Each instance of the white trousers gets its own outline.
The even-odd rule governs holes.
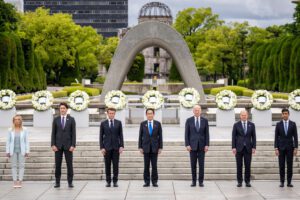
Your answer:
[[[11,157],[12,174],[13,180],[14,181],[23,181],[24,172],[25,164],[25,157],[20,153],[14,153]]]

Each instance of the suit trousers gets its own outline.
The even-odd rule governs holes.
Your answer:
[[[190,162],[191,166],[192,178],[193,183],[195,183],[197,178],[196,172],[197,168],[197,161],[198,159],[199,167],[199,183],[203,183],[204,177],[204,166],[205,154],[204,150],[201,150],[193,151],[193,149],[190,153]]]
[[[291,148],[292,149],[279,150],[279,165],[280,177],[280,181],[283,182],[285,181],[285,161],[287,164],[287,182],[290,183],[291,183],[293,174],[293,158],[294,154],[293,153],[293,149]]]
[[[113,165],[113,181],[115,184],[118,180],[119,166],[119,156],[120,158],[119,150],[108,150],[110,151],[106,151],[106,153],[104,157],[105,162],[105,166],[106,178],[107,183],[111,183],[111,162]]]
[[[242,173],[243,169],[243,163],[244,161],[245,169],[245,181],[246,183],[250,183],[251,169],[252,150],[252,148],[250,152],[247,151],[246,147],[244,147],[241,152],[237,152],[236,154],[236,158],[237,174],[237,179],[238,183],[242,183],[243,181],[243,177]]]
[[[150,161],[151,163],[152,170],[151,177],[152,184],[157,183],[158,179],[157,163],[158,157],[158,153],[153,153],[150,147],[150,152],[148,153],[144,153],[144,182],[147,184],[151,183],[150,182]]]
[[[55,166],[56,164],[55,170],[55,174],[56,182],[59,183],[61,178],[61,168],[63,155],[64,153],[65,157],[67,168],[67,177],[68,183],[72,183],[73,179],[73,152],[70,152],[69,149],[62,147],[62,148],[55,152]]]

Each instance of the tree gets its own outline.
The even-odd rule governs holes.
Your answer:
[[[19,20],[19,17],[13,5],[8,3],[5,3],[4,0],[0,0],[0,32],[11,31],[13,31],[17,29],[17,24]]]
[[[54,82],[58,83],[61,73],[61,68],[65,65],[71,69],[75,68],[76,58],[76,53],[79,53],[79,64],[80,69],[84,74],[86,76],[93,74],[97,71],[99,55],[100,43],[102,39],[96,32],[95,30],[89,27],[84,28],[74,23],[72,19],[71,15],[59,13],[58,14],[50,15],[48,10],[39,7],[35,12],[27,12],[22,18],[19,34],[22,38],[29,39],[33,41],[34,48],[43,65],[48,77],[53,77],[50,75],[55,74],[55,78]]]
[[[197,47],[199,42],[202,40],[202,36],[203,32],[207,30],[212,29],[221,25],[225,22],[221,21],[223,20],[219,20],[219,16],[215,14],[213,14],[211,8],[188,8],[178,12],[178,13],[175,20],[174,27],[183,37],[187,43],[189,47],[191,52],[194,53]]]
[[[119,43],[119,38],[117,37],[112,37],[105,39],[101,45],[100,50],[100,63],[104,65],[106,68],[108,70],[115,52]]]
[[[136,57],[127,75],[128,80],[133,81],[142,82],[142,81],[144,77],[145,60],[143,54],[139,53]]]

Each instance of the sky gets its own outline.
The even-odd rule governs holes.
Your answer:
[[[181,10],[191,7],[199,8],[200,7],[211,7],[214,14],[218,14],[220,18],[226,22],[237,21],[239,22],[248,21],[252,26],[267,27],[271,25],[279,25],[288,23],[293,20],[293,16],[295,5],[291,3],[291,0],[151,0],[128,0],[129,14],[129,26],[137,25],[137,20],[139,13],[140,8],[145,4],[154,1],[158,1],[165,4],[169,6],[172,11],[173,18],[175,19],[177,13]]]

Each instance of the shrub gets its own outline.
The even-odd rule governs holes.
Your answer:
[[[71,86],[82,86],[82,84],[81,83],[77,83],[73,82],[72,81]]]
[[[224,87],[212,88],[210,94],[215,95],[219,93],[220,91],[225,90],[230,90],[234,92],[237,96],[241,96],[243,95],[243,91],[246,90],[247,90],[247,88],[238,86],[228,86]]]
[[[290,96],[288,94],[280,93],[272,93],[274,99],[283,99],[288,100],[288,96]]]
[[[16,101],[19,101],[28,100],[32,98],[32,94],[28,94],[24,95],[21,95],[16,97]]]
[[[237,86],[245,87],[246,85],[248,88],[249,84],[249,81],[250,83],[249,79],[243,79],[245,80],[240,80],[237,82]]]
[[[69,96],[68,95],[67,91],[59,90],[61,91],[55,91],[51,92],[54,98],[58,98],[63,97]]]
[[[97,77],[95,81],[100,84],[104,84],[105,80],[105,77],[100,76],[98,77]]]
[[[68,87],[64,87],[63,90],[68,92],[67,93],[68,96],[73,92],[77,90],[85,91],[89,96],[96,96],[100,94],[100,90],[96,88],[88,88],[81,86],[72,86]]]

